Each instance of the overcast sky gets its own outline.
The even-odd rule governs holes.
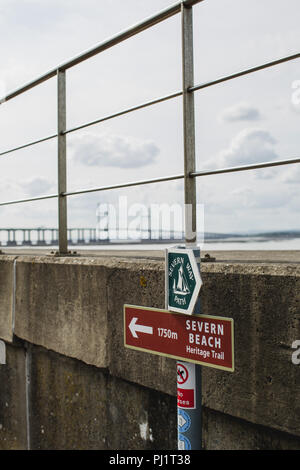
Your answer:
[[[297,60],[195,93],[197,170],[290,158],[299,157],[300,81],[300,64]],[[0,92],[1,96],[85,50],[170,5],[171,0],[0,0],[0,36],[1,59]],[[181,89],[181,57],[180,16],[176,16],[99,55],[67,72],[67,124],[68,128]],[[182,110],[180,97],[170,101],[89,128],[68,136],[68,189],[73,190],[179,173],[183,173]],[[300,0],[206,0],[194,8],[195,77],[196,84],[295,53],[300,51]],[[228,175],[211,176],[197,179],[197,202],[204,204],[205,230],[217,232],[300,229],[300,165]],[[0,106],[1,151],[56,132],[56,82],[54,78],[37,88]],[[4,201],[56,192],[56,140],[0,157],[0,200]],[[126,190],[96,193],[68,198],[68,226],[96,226],[96,205],[101,201],[116,203],[119,196],[128,196],[130,203],[183,203],[183,184],[177,181]],[[53,227],[57,225],[57,201],[52,200],[0,208],[0,227],[42,226]]]

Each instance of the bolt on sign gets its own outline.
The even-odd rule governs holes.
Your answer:
[[[234,350],[233,319],[215,316],[195,315],[187,316],[186,314],[172,313],[166,310],[138,306],[124,305],[124,341],[125,347],[202,365],[233,372],[234,368]],[[178,381],[182,388],[186,387],[189,374],[182,368],[179,372]],[[185,397],[191,392],[183,392]],[[188,390],[194,388],[188,386]]]
[[[168,310],[179,313],[192,314],[202,285],[202,281],[193,250],[189,249],[183,249],[175,248],[167,251],[166,260],[166,278],[167,294]]]

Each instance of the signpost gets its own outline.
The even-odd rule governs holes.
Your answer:
[[[233,320],[229,318],[215,316],[174,314],[166,310],[138,306],[124,305],[124,339],[125,347],[189,362],[232,372],[234,368],[234,357]],[[181,368],[177,365],[178,379],[179,388],[187,382],[188,370],[183,364]]]
[[[194,315],[189,315],[178,313],[173,313],[167,310],[129,305],[124,305],[124,345],[128,348],[177,359],[177,396],[178,430],[178,450],[191,450],[202,449],[202,398],[201,394],[202,382],[201,365],[232,372],[234,371],[234,326],[233,319],[218,316]]]
[[[200,365],[179,361],[177,364],[177,409],[178,431],[178,450],[202,450],[202,373]],[[200,277],[200,283],[198,279],[198,284],[201,288],[202,282],[200,275],[200,249],[194,246],[187,249],[190,254],[190,264],[196,268],[192,270],[195,278]],[[167,280],[169,268],[169,256],[166,255],[166,297],[169,297],[169,292],[172,286]],[[191,313],[196,314],[201,314],[201,306],[199,295],[195,303],[192,304],[193,309]],[[187,371],[188,379],[183,385],[180,383],[179,372],[185,369]],[[189,418],[189,426],[181,426],[182,415]],[[187,226],[190,222],[192,224],[196,221],[192,217],[189,222],[187,218]],[[168,306],[167,300],[164,305]],[[185,232],[188,233],[188,227]]]
[[[228,318],[202,315],[199,294],[202,283],[200,275],[200,250],[195,246],[197,237],[196,204],[196,182],[192,175],[196,168],[194,98],[194,94],[190,92],[194,84],[193,33],[193,15],[191,6],[182,1],[181,9],[182,31],[183,119],[184,147],[184,193],[185,215],[185,247],[178,247],[166,251],[165,296],[165,310],[124,305],[124,341],[127,348],[144,351],[177,359],[178,450],[196,450],[202,448],[202,398],[201,394],[202,384],[201,365],[229,371],[234,371],[233,319]]]
[[[193,9],[182,3],[181,14],[182,38],[182,68],[183,102],[183,126],[184,148],[184,193],[185,215],[185,244],[187,249],[196,244],[197,238],[196,188],[195,178],[190,177],[196,168],[195,122],[194,93],[190,93],[190,89],[194,84],[193,19]],[[182,411],[182,407],[178,403],[178,449],[197,450],[202,448],[202,403],[201,367],[196,365],[190,373],[194,375],[194,380],[197,393],[197,404],[195,409],[189,411],[189,416],[191,420],[191,424],[188,431],[190,438],[184,433],[179,424]],[[188,313],[200,313],[200,300],[196,305],[197,311]],[[200,259],[200,250],[198,250],[198,256]],[[200,261],[199,263],[199,273],[200,271]]]

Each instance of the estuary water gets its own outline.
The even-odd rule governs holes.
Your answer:
[[[260,240],[248,238],[243,239],[237,238],[239,239],[230,239],[205,242],[198,242],[200,249],[204,251],[216,251],[220,250],[224,251],[257,250],[270,250],[274,251],[279,250],[300,250],[300,238],[288,239],[274,239]],[[93,245],[79,246],[72,246],[72,248],[77,248],[80,250],[144,250],[159,250],[174,246],[177,244],[156,243],[152,244],[144,243],[127,243],[118,244],[116,241],[107,245],[100,245],[91,246]]]
[[[237,238],[231,238],[205,241],[205,242],[199,240],[197,244],[202,251],[248,251],[252,250],[279,251],[286,250],[291,251],[296,250],[300,250],[300,238],[286,238],[282,239],[276,238],[272,239],[262,238],[239,237]],[[133,241],[129,242],[121,242],[115,241],[105,244],[97,244],[93,245],[88,243],[85,245],[81,244],[79,245],[73,244],[68,246],[70,250],[86,251],[115,250],[132,250],[136,251],[141,250],[163,250],[169,247],[172,247],[181,244],[175,241],[172,243],[162,243],[154,240],[151,244],[146,241],[142,243],[137,243]],[[17,250],[25,251],[30,250],[56,250],[57,246],[47,244],[43,246],[38,246],[34,243],[29,246],[18,245],[10,248]],[[4,251],[7,247],[3,245],[1,247]]]

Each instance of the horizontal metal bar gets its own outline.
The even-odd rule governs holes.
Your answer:
[[[58,230],[58,227],[25,227],[0,227],[0,231],[17,231],[24,230],[39,231],[43,231]],[[94,227],[89,226],[85,227],[80,227],[74,226],[76,227],[69,227],[68,229],[69,231],[78,230],[90,231],[94,231],[97,229]],[[168,229],[164,229],[164,231],[169,231]],[[148,230],[146,229],[141,229],[146,231]]]
[[[284,160],[269,162],[254,164],[226,168],[222,169],[197,171],[190,173],[190,177],[197,177],[213,175],[220,174],[236,172],[260,169],[279,166],[291,164],[295,164],[300,163],[300,156],[292,159]]]
[[[30,142],[14,148],[1,152],[0,155],[1,156],[17,151],[25,148],[31,146],[47,141],[57,137],[57,134],[53,134],[53,135],[48,136],[35,141]]]
[[[169,95],[140,104],[112,114],[83,124],[66,130],[64,133],[65,134],[71,133],[91,126],[121,116],[153,105],[164,102],[173,98],[178,97],[182,95],[182,90]]]
[[[0,231],[13,231],[26,230],[39,231],[37,230],[43,231],[54,230],[58,230],[58,227],[37,227],[33,228],[11,227],[10,228],[4,227],[0,227]],[[77,226],[68,228],[68,230],[91,230],[95,230],[95,227],[75,227]]]
[[[65,134],[71,133],[102,122],[136,111],[177,97],[182,96],[182,90],[168,95],[152,100],[112,114],[66,130]],[[202,84],[189,88],[189,91],[192,92],[212,86],[248,74],[289,61],[300,58],[300,53],[283,58],[258,66],[233,74]],[[32,145],[57,137],[57,134],[39,140],[1,153],[0,156],[26,147]]]
[[[189,177],[196,177],[213,175],[227,173],[258,169],[300,163],[300,157],[292,159],[254,164],[235,167],[224,168],[224,169],[198,171],[190,173]],[[62,193],[61,196],[71,196],[95,192],[138,186],[163,182],[181,179],[184,179],[184,174],[179,174],[170,176],[162,177],[139,181],[93,188],[69,192]],[[31,198],[0,203],[0,206],[29,202],[47,199],[56,198],[60,195],[57,194],[50,195],[42,196]]]
[[[183,174],[179,174],[181,175],[176,175],[145,180],[120,184],[113,185],[109,186],[104,186],[93,188],[88,189],[69,192],[66,192],[61,195],[65,196],[70,196],[88,193],[95,192],[124,188],[137,186],[150,184],[163,182],[181,179],[185,178]]]
[[[226,76],[217,79],[201,84],[196,85],[188,89],[189,92],[193,92],[202,89],[218,84],[252,73],[268,68],[290,61],[300,58],[300,53],[292,55],[273,61],[257,66]]]
[[[180,3],[182,3],[187,7],[191,7],[205,0],[184,0]]]
[[[59,230],[56,228],[44,228],[38,227],[34,228],[10,227],[11,228],[6,227],[2,227],[1,226],[0,231],[16,231],[25,230],[39,231],[55,230]]]
[[[180,12],[182,2],[188,6],[192,6],[203,1],[204,0],[182,0],[184,1],[179,1],[167,8],[153,15],[148,18],[105,41],[99,44],[71,59],[59,65],[53,69],[19,88],[9,93],[0,99],[0,104],[10,100],[15,97],[56,76],[58,70],[66,70],[106,50],[155,25],[171,17]]]
[[[63,64],[58,68],[63,69],[68,69],[114,46],[151,27],[171,17],[180,12],[182,1],[176,3],[154,15],[147,18],[141,22],[121,32],[109,39],[82,53],[76,57]],[[198,0],[198,2],[202,0]]]
[[[91,126],[114,118],[151,106],[160,103],[173,99],[182,95],[182,91],[178,91],[169,95],[164,96],[135,106],[107,116],[98,119],[69,129],[61,134],[66,134],[74,132]],[[59,134],[53,134],[47,137],[34,141],[30,142],[14,148],[1,152],[0,151],[0,156],[6,155],[15,151],[47,141],[57,137]]]
[[[10,201],[0,203],[0,206],[3,206],[17,204],[36,201],[50,199],[59,197],[58,196],[58,194],[54,194],[50,195],[47,195],[30,198],[23,199]]]
[[[24,85],[10,92],[6,95],[0,98],[0,105],[18,96],[44,82],[48,80],[57,75],[57,68],[54,69],[31,81]]]

